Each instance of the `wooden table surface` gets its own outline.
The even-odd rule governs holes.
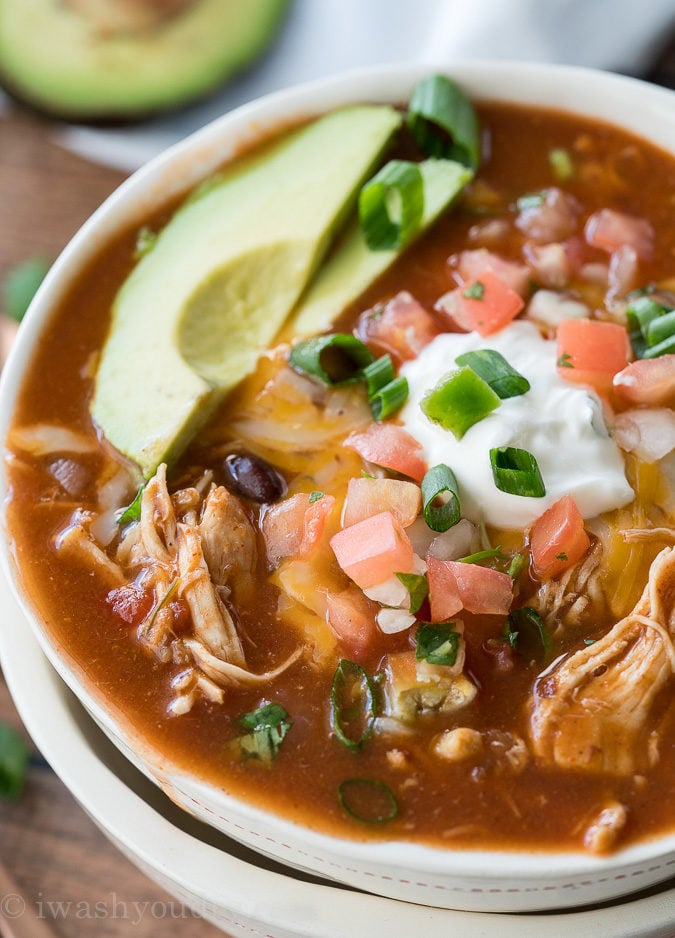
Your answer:
[[[129,908],[159,909],[171,898],[132,866],[99,832],[33,746],[27,788],[18,803],[0,802],[0,861],[5,864],[27,902],[38,911],[55,936],[74,938],[91,935],[94,930],[102,938],[119,938],[130,935],[170,938],[214,938],[223,934],[202,920],[194,919],[187,908],[184,916],[130,915]],[[8,267],[39,254],[53,259],[84,220],[123,179],[122,173],[86,162],[53,143],[54,128],[47,122],[13,107],[0,116],[0,283]],[[661,56],[648,77],[675,88],[675,45]],[[0,718],[21,730],[21,723],[0,675]],[[94,922],[81,911],[96,908],[104,911]]]

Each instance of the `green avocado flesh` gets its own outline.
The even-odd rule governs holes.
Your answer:
[[[401,253],[400,249],[372,251],[367,246],[357,218],[350,226],[339,246],[323,266],[295,309],[284,330],[284,335],[295,336],[309,335],[328,329],[336,317],[372,283],[390,267]],[[458,163],[447,160],[428,160],[420,165],[424,183],[424,211],[418,235],[429,228],[460,193],[473,176],[473,171]]]
[[[118,32],[103,28],[81,12],[89,6],[94,11],[97,4],[60,0],[0,0],[0,81],[15,96],[46,112],[72,119],[93,120],[129,118],[179,106],[207,94],[256,57],[274,37],[289,0],[198,0],[184,4],[183,10],[146,28]]]
[[[110,332],[102,352],[90,410],[109,442],[139,465],[148,477],[161,461],[173,461],[209,416],[223,395],[253,370],[261,351],[272,342],[329,248],[332,238],[354,208],[359,187],[372,172],[389,140],[401,123],[401,114],[386,106],[355,106],[330,113],[230,167],[187,201],[162,231],[153,247],[139,262],[116,296]]]

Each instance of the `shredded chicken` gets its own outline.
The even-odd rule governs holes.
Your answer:
[[[590,851],[597,854],[607,853],[615,847],[617,840],[627,821],[627,812],[625,807],[620,803],[612,801],[601,810],[588,827],[584,835],[584,846]]]
[[[544,581],[530,604],[541,615],[547,627],[553,635],[557,629],[579,624],[582,619],[584,611],[590,606],[597,609],[606,605],[601,583],[601,560],[602,546],[597,542],[580,563],[567,569],[560,577]]]
[[[108,557],[91,536],[89,528],[95,516],[88,512],[77,510],[70,523],[59,535],[56,541],[56,547],[59,552],[79,554],[82,561],[87,564],[90,569],[97,571],[109,585],[117,587],[122,585],[126,582],[126,578],[120,566]]]
[[[603,638],[570,656],[539,677],[534,689],[530,727],[534,753],[544,762],[566,768],[624,776],[645,770],[658,758],[658,752],[646,728],[651,707],[656,697],[671,679],[675,670],[675,548],[665,548],[653,562],[643,595],[631,613],[615,625]]]

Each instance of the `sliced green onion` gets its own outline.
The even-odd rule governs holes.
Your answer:
[[[317,378],[328,386],[338,386],[355,382],[361,378],[362,370],[374,361],[374,357],[366,345],[354,336],[343,333],[336,333],[309,338],[299,342],[290,350],[289,362],[296,370]]]
[[[651,322],[661,316],[664,312],[664,308],[653,300],[647,295],[641,295],[632,299],[626,309],[626,313],[628,328],[633,331],[639,330],[646,339]]]
[[[369,250],[392,250],[401,248],[409,241],[419,228],[424,213],[424,188],[422,175],[418,165],[409,161],[393,160],[388,163],[370,180],[362,188],[359,197],[359,216],[364,238]]]
[[[419,611],[428,594],[428,582],[426,576],[421,574],[405,573],[397,573],[396,576],[405,587],[409,594],[410,598],[409,612],[414,615]]]
[[[575,174],[574,164],[570,155],[569,151],[563,148],[554,148],[549,151],[548,157],[550,165],[557,180],[563,182],[567,181],[573,178]]]
[[[368,398],[375,421],[379,422],[394,414],[400,409],[407,399],[409,394],[409,387],[407,379],[403,376],[399,376],[376,392]]]
[[[34,257],[23,262],[12,268],[6,273],[2,286],[4,311],[8,317],[18,322],[22,320],[39,287],[44,279],[50,267],[49,262],[40,257]]]
[[[310,493],[308,501],[310,505],[320,500],[324,497],[324,492],[317,490],[315,490]]]
[[[355,750],[360,748],[373,731],[376,709],[373,685],[365,670],[357,663],[341,658],[334,675],[331,688],[331,705],[330,716],[332,729],[337,737],[347,748]]]
[[[546,660],[547,661],[551,658],[552,646],[551,639],[540,615],[535,609],[525,606],[510,612],[504,630],[504,634],[513,648],[517,648],[524,656]]]
[[[416,84],[411,95],[407,119],[408,127],[416,143],[427,156],[455,160],[473,169],[477,168],[480,162],[480,127],[475,110],[457,84],[443,75],[433,75]]]
[[[439,533],[445,532],[456,524],[460,520],[461,512],[457,479],[451,469],[446,465],[441,463],[429,469],[422,480],[421,489],[425,522],[430,529]],[[433,504],[439,496],[448,496],[443,504]]]
[[[461,635],[454,630],[454,622],[447,623],[420,623],[416,633],[416,645],[415,654],[417,660],[426,660],[429,664],[452,666],[456,663]]]
[[[545,203],[547,196],[547,190],[542,190],[538,192],[528,193],[518,198],[516,204],[517,208],[520,212],[541,207]]]
[[[477,564],[479,565],[486,560],[494,559],[503,560],[509,559],[501,552],[501,547],[497,547],[484,550],[459,558],[458,562]]]
[[[398,802],[392,790],[384,783],[378,780],[355,778],[342,781],[338,787],[338,800],[341,807],[350,817],[365,823],[384,823],[394,819],[398,813]]]
[[[675,353],[675,334],[653,346],[647,347],[643,353],[642,357],[646,359],[653,359],[662,355]]]
[[[507,571],[508,575],[517,580],[528,565],[528,556],[523,552],[518,552],[513,555]]]
[[[462,292],[462,296],[468,299],[479,300],[483,300],[485,289],[484,285],[479,279],[467,286]]]
[[[490,458],[495,485],[501,490],[509,494],[527,497],[543,497],[547,492],[535,457],[526,450],[513,447],[499,447],[490,449]]]
[[[675,310],[669,312],[665,312],[660,316],[652,320],[649,324],[647,332],[647,340],[649,347],[654,346],[665,340],[672,338],[675,333]]]
[[[480,376],[471,367],[465,366],[457,370],[451,371],[425,396],[420,406],[427,417],[453,433],[460,440],[469,428],[490,414],[500,403],[500,398]]]
[[[265,702],[257,710],[244,714],[239,720],[239,724],[249,732],[235,740],[234,744],[240,755],[246,758],[256,759],[269,764],[277,754],[282,743],[292,725],[287,719],[288,715],[284,707],[274,702]]]
[[[455,359],[457,364],[469,367],[484,380],[497,395],[502,399],[519,396],[530,390],[530,383],[526,378],[514,369],[498,351],[489,349],[465,352]]]
[[[24,787],[28,760],[28,748],[24,740],[7,724],[0,722],[0,797],[13,801],[19,797]]]
[[[391,355],[388,353],[376,359],[363,369],[363,377],[365,381],[368,394],[371,397],[384,387],[395,379],[395,373]]]
[[[145,483],[139,487],[139,488],[133,500],[121,513],[117,519],[118,525],[123,526],[129,523],[140,520],[143,493],[145,489]]]

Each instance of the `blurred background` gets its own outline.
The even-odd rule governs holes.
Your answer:
[[[0,133],[0,361],[8,350],[18,323],[48,267],[83,221],[130,172],[166,147],[213,118],[260,95],[294,84],[356,67],[401,60],[449,67],[460,59],[511,59],[561,62],[614,70],[675,88],[675,8],[672,0],[427,0],[0,0]],[[75,915],[78,901],[125,909],[134,901],[164,901],[162,890],[145,880],[99,833],[31,745],[0,678],[0,741],[13,733],[25,772],[19,786],[3,790],[2,745],[0,749],[0,895],[15,892],[31,901],[70,902],[71,915],[48,915],[49,935],[91,936],[91,920]],[[187,916],[161,921],[164,938],[210,938],[218,933],[204,922]],[[129,919],[111,914],[95,923],[97,935],[114,937],[131,933]],[[149,916],[132,925],[136,936],[156,934],[156,921]],[[12,935],[39,935],[29,929]]]

